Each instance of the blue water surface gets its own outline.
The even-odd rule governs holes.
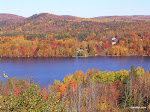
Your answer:
[[[70,74],[68,73],[74,74],[76,70],[81,70],[84,72],[85,72],[89,69],[95,68],[93,69],[98,69],[101,71],[106,71],[104,70],[111,71],[118,71],[122,69],[128,70],[132,68],[131,67],[132,63],[136,67],[140,66],[141,67],[145,70],[150,71],[150,57],[94,57],[82,58],[76,57],[78,58],[0,58],[0,73],[1,75],[4,70],[5,74],[9,76],[9,78],[16,77],[19,79],[22,78],[28,78],[32,77],[36,83],[39,82],[41,86],[45,86],[50,83],[51,84],[53,83],[54,79],[56,79],[62,81],[66,74]]]

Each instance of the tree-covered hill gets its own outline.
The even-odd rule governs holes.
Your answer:
[[[92,18],[82,18],[71,16],[62,16],[45,13],[40,13],[42,14],[37,14],[30,16],[32,17],[24,18],[19,16],[8,14],[0,14],[0,18],[2,17],[6,19],[0,19],[0,36],[6,36],[23,35],[27,36],[31,38],[35,37],[41,37],[52,36],[58,39],[67,38],[78,38],[79,40],[94,39],[98,39],[103,37],[104,36],[108,37],[112,37],[116,35],[120,37],[126,37],[126,36],[134,33],[135,34],[142,35],[145,33],[149,35],[150,27],[150,16],[111,16]]]
[[[20,57],[25,56],[32,57],[36,56],[41,57],[66,56],[84,56],[93,55],[91,56],[98,55],[119,55],[123,56],[138,55],[150,55],[150,23],[149,16],[117,16],[97,18],[82,18],[70,16],[62,16],[45,13],[37,14],[27,18],[17,18],[19,19],[1,21],[0,24],[0,57]]]
[[[24,19],[24,17],[12,14],[7,14],[4,13],[0,14],[0,21],[4,21],[13,20],[20,19]]]

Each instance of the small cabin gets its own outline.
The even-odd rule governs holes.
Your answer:
[[[116,37],[113,37],[112,40],[112,45],[114,45],[118,42],[117,41]]]

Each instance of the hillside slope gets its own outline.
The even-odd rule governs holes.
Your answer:
[[[44,38],[53,36],[54,37],[58,39],[67,38],[76,38],[79,40],[99,39],[105,36],[108,38],[112,37],[116,34],[119,38],[120,37],[124,35],[131,35],[131,33],[135,33],[139,35],[143,35],[145,32],[149,32],[150,30],[150,16],[143,16],[145,15],[137,16],[111,16],[92,18],[82,18],[71,16],[66,16],[68,15],[61,16],[52,14],[44,13],[39,13],[41,14],[36,14],[26,18],[20,16],[9,14],[0,14],[1,15],[0,28],[0,36],[4,36],[6,35],[10,36],[17,35],[24,35],[29,37],[30,39],[36,37],[42,37]]]
[[[6,14],[2,13],[4,14],[0,14],[0,21],[15,20],[18,19],[24,19],[24,17],[12,14]]]

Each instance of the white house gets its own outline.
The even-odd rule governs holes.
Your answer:
[[[117,41],[116,37],[113,37],[112,40],[112,45],[114,45],[118,42]]]

